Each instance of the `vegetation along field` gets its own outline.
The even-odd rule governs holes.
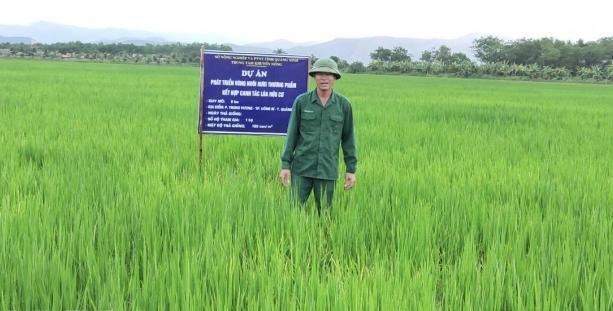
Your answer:
[[[192,67],[104,64],[2,59],[0,67],[0,310],[111,309],[115,310],[302,309],[388,310],[473,309],[500,310],[543,309],[612,310],[613,302],[613,85],[603,85],[364,75],[345,75],[336,88],[353,101],[359,161],[357,189],[345,192],[339,182],[333,210],[318,218],[311,200],[305,211],[289,206],[286,191],[277,181],[283,137],[204,136],[204,163],[199,170],[197,129],[199,69]]]

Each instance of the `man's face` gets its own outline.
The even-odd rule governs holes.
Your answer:
[[[319,73],[315,73],[315,78],[316,84],[318,89],[322,91],[327,91],[332,89],[336,78],[333,74],[329,73],[323,73],[317,72]]]

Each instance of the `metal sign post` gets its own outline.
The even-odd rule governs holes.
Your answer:
[[[202,46],[200,52],[200,88],[199,111],[199,118],[198,129],[202,128],[202,123],[203,107],[202,103],[204,94],[203,95],[204,89],[204,57],[203,59],[204,46]],[[201,167],[203,155],[203,134],[199,129],[199,167]]]

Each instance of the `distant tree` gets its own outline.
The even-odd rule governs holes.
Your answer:
[[[352,62],[349,66],[347,71],[351,73],[356,73],[365,72],[366,70],[366,68],[362,62],[356,61],[357,62]]]
[[[588,42],[580,49],[579,56],[580,61],[583,66],[605,65],[613,63],[613,37],[606,37],[598,40],[594,42]]]
[[[539,63],[546,66],[555,66],[559,65],[559,61],[561,57],[561,53],[560,49],[556,46],[556,42],[552,39],[548,38],[540,39],[541,49],[541,57]]]
[[[603,63],[610,64],[608,65],[613,65],[613,37],[606,37],[598,40],[597,42],[601,47],[603,51],[602,56],[603,54]]]
[[[311,54],[309,58],[310,59],[310,63],[311,65],[315,63],[318,59],[314,54]]]
[[[340,58],[336,56],[330,56],[330,59],[334,60],[337,63],[338,69],[342,71],[349,67],[349,63],[347,61]]]
[[[460,52],[456,52],[451,55],[451,62],[453,63],[457,63],[470,62],[470,60],[465,54]]]
[[[452,56],[450,48],[445,45],[441,45],[438,50],[434,51],[433,55],[434,59],[435,60],[441,63],[446,64],[452,63]]]
[[[283,54],[287,54],[287,52],[281,48],[280,48],[273,50],[274,55],[275,54],[279,54],[279,55]]]
[[[493,36],[488,36],[473,40],[472,50],[475,52],[475,56],[483,62],[487,63],[491,63],[502,62],[505,60],[505,43],[503,40]]]
[[[411,61],[411,57],[408,55],[408,51],[404,48],[399,46],[397,46],[392,49],[390,56],[390,61]]]
[[[429,63],[434,61],[434,51],[430,50],[424,50],[421,55],[420,60],[423,62]]]
[[[390,61],[392,53],[393,52],[389,49],[384,48],[380,46],[374,52],[370,53],[370,56],[373,61],[381,61],[385,62]]]

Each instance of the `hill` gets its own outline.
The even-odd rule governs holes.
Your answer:
[[[166,44],[172,42],[181,42],[188,43],[197,42],[220,43],[228,43],[234,51],[243,52],[270,53],[279,48],[290,54],[307,55],[314,55],[320,57],[337,56],[350,62],[359,61],[366,63],[370,62],[370,53],[380,46],[391,49],[396,46],[400,46],[406,49],[413,59],[418,59],[423,51],[445,45],[455,52],[461,52],[473,59],[472,52],[470,48],[474,39],[481,36],[477,34],[472,34],[454,39],[434,39],[404,38],[383,36],[356,38],[340,38],[320,43],[308,42],[292,42],[284,39],[267,42],[251,43],[245,44],[231,38],[212,34],[167,33],[163,33],[115,28],[93,29],[40,21],[27,26],[13,25],[0,25],[0,38],[18,38],[6,42],[17,43],[28,43],[35,42],[48,43],[78,41],[85,42],[124,43],[132,43],[136,45],[155,44]]]

